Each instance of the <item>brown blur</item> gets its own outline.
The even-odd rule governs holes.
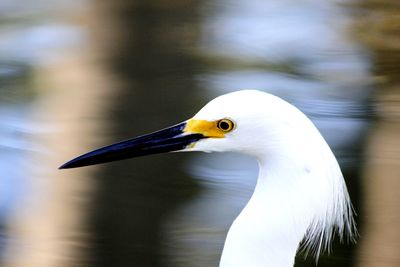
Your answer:
[[[400,61],[400,5],[398,1],[386,0],[364,0],[359,3],[359,15],[355,21],[354,34],[369,50],[374,64],[373,72],[377,82],[377,88],[374,98],[376,117],[372,124],[368,140],[363,171],[363,186],[364,194],[361,215],[363,223],[361,227],[361,234],[358,253],[358,266],[391,266],[395,267],[400,265],[400,256],[399,252],[400,242],[400,196],[399,192],[400,184],[400,79],[399,71]]]
[[[86,260],[87,243],[91,238],[84,226],[87,220],[85,215],[96,186],[89,177],[90,170],[86,169],[77,170],[72,173],[63,172],[56,169],[65,160],[67,155],[76,155],[100,143],[103,138],[96,133],[103,131],[102,113],[107,109],[107,102],[103,99],[108,99],[114,95],[118,88],[110,75],[105,72],[100,61],[99,47],[95,45],[95,38],[91,37],[88,43],[75,48],[63,49],[57,52],[56,64],[43,62],[36,67],[33,74],[33,80],[40,96],[30,115],[31,120],[44,127],[44,134],[34,135],[34,142],[44,149],[38,153],[32,153],[30,161],[34,162],[34,167],[27,169],[29,173],[32,193],[28,194],[24,201],[22,209],[8,220],[8,225],[7,229],[13,240],[7,250],[8,255],[3,266],[17,267],[30,266],[70,266]],[[95,16],[93,11],[85,8],[77,9],[71,7],[70,9],[58,10],[59,22],[77,26],[86,25],[85,30],[92,31],[91,24]],[[91,118],[85,123],[80,122],[82,117]],[[95,136],[95,138],[85,138],[88,136]]]

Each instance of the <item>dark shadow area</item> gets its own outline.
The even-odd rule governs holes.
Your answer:
[[[113,137],[116,141],[159,129],[187,119],[204,103],[195,103],[194,92],[197,88],[193,75],[199,64],[188,52],[191,45],[196,42],[198,27],[196,17],[197,4],[193,2],[164,5],[158,1],[109,1],[109,11],[118,26],[118,42],[114,43],[111,54],[105,56],[110,70],[122,85],[110,112],[109,119]],[[172,154],[170,155],[158,155],[104,165],[96,176],[99,189],[94,205],[94,214],[91,220],[95,237],[94,248],[92,257],[95,261],[92,266],[164,266],[161,248],[162,238],[160,231],[164,217],[183,202],[195,195],[199,188],[194,181],[182,173],[182,154]]]

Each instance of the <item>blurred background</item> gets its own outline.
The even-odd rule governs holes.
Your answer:
[[[400,266],[400,116],[400,2],[396,0],[227,0],[205,1],[183,0],[38,0],[34,1],[0,0],[0,265],[5,267],[130,266],[180,267],[217,266],[227,230],[252,193],[258,168],[254,160],[235,154],[178,154],[160,155],[78,169],[59,171],[58,166],[77,155],[98,147],[171,125],[189,118],[215,96],[240,89],[253,88],[273,93],[296,105],[313,120],[333,149],[342,167],[356,211],[360,237],[356,246],[335,242],[332,255],[322,255],[318,266]],[[313,258],[298,255],[295,266],[316,266]]]

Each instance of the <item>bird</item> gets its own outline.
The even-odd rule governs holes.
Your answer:
[[[259,90],[241,90],[222,95],[210,101],[191,118],[173,126],[148,134],[100,148],[77,157],[62,165],[60,169],[74,168],[159,153],[200,151],[205,152],[238,152],[252,156],[257,160],[259,168],[258,179],[252,195],[247,204],[233,222],[227,234],[219,264],[220,267],[294,267],[296,254],[301,250],[314,255],[316,262],[322,252],[329,251],[332,240],[337,233],[341,241],[355,242],[357,231],[354,218],[355,214],[340,167],[331,149],[312,121],[296,107],[277,96]]]

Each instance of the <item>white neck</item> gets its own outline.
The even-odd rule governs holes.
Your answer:
[[[254,193],[252,197],[244,209],[234,222],[229,231],[225,244],[220,264],[220,267],[231,267],[242,266],[253,267],[264,266],[289,267],[293,266],[295,256],[299,243],[303,238],[308,226],[297,222],[294,212],[298,213],[305,203],[293,202],[293,195],[301,194],[300,192],[286,186],[284,181],[277,179],[282,177],[279,173],[264,173],[264,168],[260,165],[260,173]]]
[[[300,243],[304,239],[307,250],[314,250],[316,257],[329,243],[335,227],[341,236],[346,229],[351,237],[353,222],[350,203],[342,175],[335,159],[329,148],[310,160],[295,158],[278,158],[272,161],[259,163],[260,169],[257,184],[253,195],[246,206],[233,223],[228,233],[221,259],[220,267],[293,267],[294,259]],[[330,166],[323,166],[324,162],[329,162]],[[308,165],[311,161],[315,165]]]

